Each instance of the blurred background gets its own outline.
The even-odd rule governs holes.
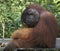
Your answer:
[[[0,0],[0,38],[10,38],[12,33],[17,29],[22,27],[23,25],[21,21],[21,15],[24,9],[30,4],[36,3],[41,5],[43,7],[51,12],[55,15],[57,19],[57,23],[59,28],[57,29],[59,29],[58,32],[57,37],[60,37],[60,0]]]

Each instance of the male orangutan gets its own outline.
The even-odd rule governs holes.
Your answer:
[[[54,15],[48,11],[42,8],[40,5],[36,4],[31,4],[33,5],[29,5],[23,12],[21,18],[22,21],[26,27],[25,28],[21,28],[21,29],[15,31],[12,36],[12,41],[6,46],[4,50],[6,51],[10,51],[15,49],[16,48],[55,48],[56,39],[57,31],[57,23],[56,19]]]

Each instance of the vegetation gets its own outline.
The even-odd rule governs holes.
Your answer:
[[[30,4],[37,3],[44,7],[44,8],[49,10],[50,11],[56,16],[58,23],[59,28],[58,37],[60,37],[60,0],[0,0],[0,38],[4,37],[2,38],[6,37],[4,38],[9,38],[12,32],[19,28],[21,28],[23,26],[20,18],[21,18],[21,14],[26,7]]]

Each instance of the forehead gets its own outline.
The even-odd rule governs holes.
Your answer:
[[[36,9],[30,8],[26,10],[28,11],[25,12],[25,14],[31,15],[30,14],[34,15],[38,15],[39,17],[39,13]]]
[[[36,9],[33,9],[31,8],[26,11],[29,13],[33,13],[37,12],[38,13]]]

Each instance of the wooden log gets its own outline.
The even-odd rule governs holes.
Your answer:
[[[12,39],[8,38],[2,39],[1,37],[0,39],[0,43],[4,43],[8,44]],[[56,38],[56,48],[59,49],[60,49],[60,38]]]

